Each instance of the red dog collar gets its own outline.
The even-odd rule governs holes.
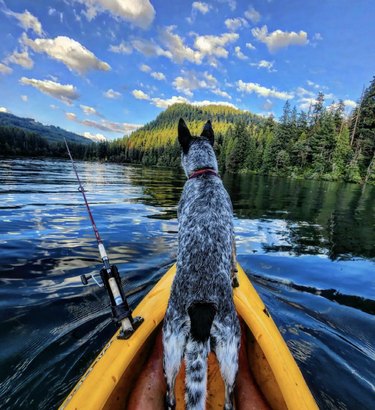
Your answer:
[[[213,169],[211,168],[207,168],[205,169],[201,169],[193,172],[189,177],[189,179],[192,179],[198,177],[202,175],[213,175],[219,177],[218,173]]]

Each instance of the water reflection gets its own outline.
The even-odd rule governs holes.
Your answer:
[[[373,323],[375,284],[373,280],[375,250],[374,211],[374,187],[311,181],[297,181],[266,177],[225,175],[223,180],[233,200],[239,261],[252,279],[292,350],[321,408],[369,408],[373,396],[374,376],[370,369],[373,364],[375,340]],[[29,160],[6,160],[0,161],[0,335],[0,401],[3,408],[18,409],[34,407],[44,409],[56,408],[115,330],[110,321],[108,301],[104,292],[96,286],[83,287],[78,277],[82,274],[96,274],[100,267],[96,244],[71,165],[68,161]],[[78,162],[78,166],[96,222],[112,262],[118,264],[132,307],[138,302],[175,260],[177,247],[177,205],[185,180],[181,170],[153,169],[123,165]],[[340,374],[340,382],[335,381],[336,374]]]

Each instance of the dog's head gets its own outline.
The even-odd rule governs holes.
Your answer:
[[[214,139],[214,134],[210,120],[207,121],[204,127],[200,137],[192,136],[187,126],[182,118],[180,118],[178,126],[178,139],[182,149],[182,165],[187,177],[197,170],[207,168],[213,168],[217,173],[218,169],[217,160],[213,149]]]

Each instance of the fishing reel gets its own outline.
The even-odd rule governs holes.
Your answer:
[[[126,296],[121,283],[121,279],[116,265],[112,265],[108,268],[103,267],[100,273],[101,278],[109,296],[111,304],[112,318],[118,327],[122,327],[117,339],[129,339],[138,327],[143,323],[144,319],[139,316],[133,318],[131,309],[128,304]],[[93,279],[100,287],[104,287],[95,279],[94,275],[81,275],[81,280],[84,285],[87,285],[89,280]]]

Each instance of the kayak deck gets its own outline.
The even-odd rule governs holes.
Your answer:
[[[129,340],[117,340],[117,332],[89,368],[63,403],[59,409],[77,410],[86,409],[126,409],[128,397],[144,364],[148,357],[153,346],[157,332],[161,325],[167,306],[170,290],[176,267],[174,265],[145,297],[134,311],[134,316],[143,316],[144,322]],[[238,265],[240,286],[234,290],[234,300],[237,312],[247,327],[247,352],[250,369],[259,387],[272,409],[280,410],[289,409],[293,410],[318,409],[317,405],[306,384],[300,371],[285,342],[260,298],[241,267]],[[214,355],[210,354],[208,360],[208,382],[207,409],[223,408],[224,398],[224,387],[219,368]],[[176,382],[177,409],[184,409],[184,366],[182,366]]]

